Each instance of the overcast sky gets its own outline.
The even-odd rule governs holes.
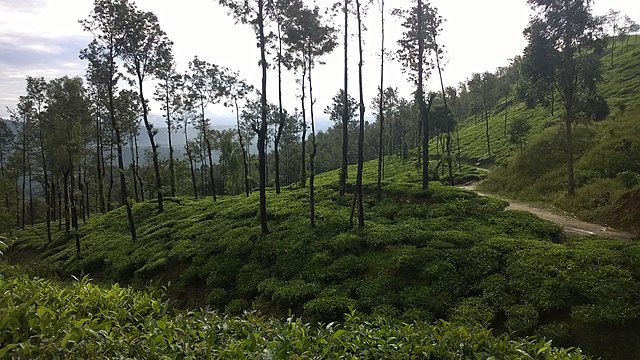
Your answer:
[[[86,65],[77,55],[91,40],[91,36],[83,31],[78,21],[87,17],[94,3],[90,0],[0,0],[0,117],[7,117],[6,106],[14,107],[19,96],[24,94],[25,76],[44,76],[47,80],[64,75],[83,75]],[[472,72],[494,71],[497,67],[507,65],[510,59],[522,52],[526,42],[521,32],[527,25],[531,13],[525,0],[431,0],[432,4],[446,20],[440,40],[445,46],[445,70],[443,74],[445,85],[455,85],[469,77]],[[178,1],[136,0],[141,9],[154,12],[158,16],[160,24],[174,43],[174,55],[180,72],[184,71],[193,56],[239,71],[241,76],[257,87],[260,83],[259,54],[251,28],[246,25],[238,25],[215,0],[182,0]],[[368,113],[379,82],[380,16],[376,0],[366,19],[368,29],[365,35],[365,99]],[[329,104],[333,96],[342,86],[342,44],[336,51],[322,59],[327,63],[315,69],[314,93],[316,100],[316,114],[320,114]],[[612,7],[640,22],[640,1],[624,0],[600,0],[595,3],[595,14],[604,14]],[[397,63],[387,61],[386,86],[398,87],[402,96],[408,97],[412,89]],[[294,75],[288,73],[284,79],[285,106],[290,109],[300,107]],[[387,51],[397,50],[397,41],[402,31],[399,20],[387,15]],[[357,96],[357,59],[356,44],[352,42],[350,54],[350,95]],[[212,107],[213,123],[228,121],[230,111],[221,107]],[[277,98],[275,72],[269,74],[269,101],[275,102]],[[410,0],[386,0],[388,10],[410,4]],[[432,77],[427,84],[430,89],[437,90],[436,78]],[[319,6],[328,6],[334,0],[317,0]],[[158,113],[159,105],[151,103],[152,112]],[[153,84],[147,86],[152,93]],[[351,29],[356,29],[353,20]]]

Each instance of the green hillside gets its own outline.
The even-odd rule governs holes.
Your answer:
[[[463,158],[469,162],[493,165],[488,181],[484,185],[484,190],[505,193],[517,198],[548,203],[574,213],[583,218],[598,220],[638,232],[640,228],[640,217],[637,206],[630,199],[636,198],[639,190],[634,188],[640,184],[640,62],[640,37],[636,36],[630,40],[628,51],[616,50],[613,66],[608,55],[603,58],[604,80],[598,88],[609,104],[610,114],[604,121],[576,124],[574,129],[575,173],[577,189],[576,197],[569,200],[566,196],[566,159],[564,150],[565,136],[560,117],[562,113],[561,105],[557,104],[555,113],[552,117],[549,109],[540,107],[528,109],[523,102],[517,102],[508,107],[508,123],[518,119],[525,119],[531,124],[531,130],[523,152],[514,144],[509,143],[504,124],[505,110],[499,107],[489,120],[491,147],[491,156],[487,152],[484,123],[475,123],[470,118],[460,127],[460,150]],[[597,201],[609,192],[609,204]]]
[[[224,197],[214,204],[210,199],[175,198],[167,200],[165,213],[157,215],[153,201],[133,205],[139,239],[134,244],[129,237],[124,208],[91,219],[81,230],[82,259],[76,259],[73,237],[66,237],[63,231],[56,232],[54,242],[46,243],[43,225],[17,232],[9,256],[14,263],[26,264],[34,275],[66,279],[87,274],[100,282],[130,284],[136,287],[167,286],[167,295],[183,308],[206,307],[237,315],[250,308],[282,319],[290,313],[312,322],[341,320],[351,307],[361,313],[403,322],[448,320],[456,324],[478,324],[518,336],[539,335],[561,346],[579,346],[588,353],[608,357],[638,357],[640,349],[632,340],[640,327],[640,246],[634,243],[599,239],[565,239],[559,227],[525,212],[504,211],[506,203],[431,182],[431,191],[420,191],[420,170],[413,161],[387,157],[383,201],[376,202],[372,193],[375,185],[376,161],[365,165],[366,209],[366,228],[361,231],[348,231],[351,196],[341,200],[337,193],[337,172],[324,173],[318,177],[317,229],[309,229],[307,189],[289,188],[280,195],[268,194],[270,234],[261,237],[257,217],[257,195]]]

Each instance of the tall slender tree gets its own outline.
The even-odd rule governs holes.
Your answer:
[[[125,33],[123,50],[121,56],[129,73],[136,78],[138,86],[138,92],[142,109],[143,120],[151,146],[159,212],[164,211],[162,181],[158,156],[158,151],[155,139],[156,131],[148,118],[149,108],[144,93],[144,81],[149,77],[156,77],[167,68],[172,60],[171,48],[172,44],[165,32],[160,28],[156,14],[140,10],[132,3],[127,5],[128,9],[124,18]]]
[[[242,153],[243,161],[243,170],[244,188],[246,196],[248,197],[250,193],[249,171],[248,162],[247,149],[244,142],[244,138],[243,134],[244,132],[241,127],[239,106],[238,101],[245,98],[248,94],[254,90],[252,86],[248,85],[245,81],[239,78],[237,74],[232,74],[230,80],[230,90],[228,95],[235,110],[236,116],[236,123],[238,138]]]
[[[155,99],[160,102],[167,127],[167,131],[169,151],[170,188],[172,198],[176,196],[176,186],[175,159],[173,143],[173,134],[176,130],[176,125],[174,122],[174,115],[180,105],[180,95],[179,91],[183,84],[183,77],[175,71],[175,63],[172,61],[162,64],[165,65],[158,70],[158,77],[160,81],[156,87]]]
[[[384,103],[384,64],[386,52],[385,43],[385,5],[384,0],[378,0],[381,14],[381,38],[380,71],[379,100],[379,131],[378,154],[378,167],[377,190],[376,194],[378,200],[381,200],[382,190],[383,164],[384,158],[384,122],[385,118]]]
[[[428,189],[429,159],[428,145],[429,135],[429,124],[428,113],[430,109],[433,97],[426,103],[424,93],[424,79],[430,75],[430,68],[434,65],[429,63],[428,55],[435,50],[435,39],[441,20],[437,14],[437,10],[428,3],[424,4],[422,0],[418,0],[417,5],[409,9],[396,9],[392,12],[403,19],[402,25],[405,29],[402,37],[398,42],[400,48],[397,53],[398,58],[404,66],[404,71],[409,73],[410,79],[416,83],[417,88],[415,94],[420,116],[419,116],[422,132],[422,159],[423,173],[422,186],[423,190]]]
[[[335,31],[333,27],[323,24],[323,19],[320,13],[320,9],[317,6],[312,9],[302,8],[293,17],[287,30],[286,40],[291,48],[298,53],[297,57],[298,61],[304,62],[303,67],[306,71],[309,88],[310,108],[311,136],[312,146],[309,160],[310,168],[310,225],[315,228],[315,191],[314,187],[315,173],[315,158],[317,151],[314,112],[313,83],[312,78],[313,70],[321,57],[330,52],[337,46]],[[304,104],[304,94],[303,96],[303,106]],[[304,84],[304,76],[302,81]]]
[[[124,46],[124,36],[126,32],[123,24],[127,18],[128,7],[122,1],[114,0],[94,0],[94,8],[88,18],[80,21],[85,30],[93,34],[99,46],[95,57],[87,58],[91,66],[107,70],[106,82],[107,86],[109,116],[117,147],[118,166],[120,177],[121,201],[126,208],[131,237],[134,242],[137,238],[135,224],[131,207],[128,198],[123,158],[123,144],[119,126],[115,116],[114,96],[118,78],[118,71],[116,67],[116,58],[122,55]]]
[[[260,195],[259,214],[262,234],[266,234],[269,232],[267,220],[266,189],[266,148],[267,126],[267,70],[268,66],[266,55],[267,39],[265,35],[265,26],[268,16],[269,0],[259,0],[252,2],[241,0],[217,0],[220,4],[228,8],[238,22],[252,25],[254,29],[260,51],[260,64],[262,72],[261,91],[261,101],[262,109],[260,126],[256,128],[258,136],[259,170],[259,191]]]
[[[601,64],[600,59],[605,47],[600,18],[594,17],[591,13],[591,1],[585,0],[527,0],[536,13],[525,33],[529,43],[525,51],[525,57],[535,58],[539,61],[527,61],[523,69],[526,76],[530,79],[540,79],[539,75],[551,74],[542,78],[551,83],[558,94],[564,109],[563,117],[566,134],[567,176],[567,195],[571,197],[575,195],[573,134],[572,136],[573,125],[579,117],[589,111],[589,107],[584,107],[597,97],[597,85],[601,78]]]
[[[215,202],[217,199],[213,165],[211,137],[209,120],[206,118],[205,109],[209,104],[218,102],[229,92],[227,81],[228,76],[225,75],[227,70],[218,66],[199,59],[196,56],[189,64],[189,71],[185,78],[186,87],[190,101],[197,105],[200,109],[200,120],[199,125],[206,148],[208,156],[209,166],[209,175],[210,191]]]
[[[358,148],[358,159],[357,166],[356,185],[354,195],[354,205],[352,208],[350,220],[350,227],[353,228],[354,211],[357,204],[358,211],[358,224],[359,228],[365,227],[364,216],[363,191],[362,185],[363,181],[364,154],[363,153],[364,139],[365,111],[363,87],[363,67],[364,63],[363,58],[363,43],[362,32],[363,28],[362,19],[362,13],[363,11],[360,0],[355,0],[356,6],[356,15],[358,30],[357,29],[358,37],[359,60],[358,67],[359,89],[359,110],[360,118],[359,125]]]
[[[64,184],[65,215],[70,217],[70,224],[73,228],[76,248],[76,255],[80,259],[80,238],[78,228],[78,200],[76,196],[76,180],[75,171],[79,166],[84,152],[91,137],[89,132],[92,122],[89,102],[84,89],[82,79],[63,77],[50,82],[47,90],[48,104],[43,124],[51,136],[47,137],[47,147],[55,150],[50,160],[55,161],[54,166],[61,173]],[[67,234],[69,231],[69,225],[67,225]]]

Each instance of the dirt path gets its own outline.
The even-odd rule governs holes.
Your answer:
[[[553,222],[562,225],[566,234],[576,236],[597,236],[627,240],[638,239],[637,235],[613,229],[606,226],[587,222],[580,220],[568,215],[555,212],[529,204],[515,200],[509,199],[496,195],[483,193],[476,190],[477,183],[460,187],[462,188],[473,191],[482,196],[486,196],[500,199],[509,202],[507,209],[514,210],[520,210],[532,213],[542,218]]]

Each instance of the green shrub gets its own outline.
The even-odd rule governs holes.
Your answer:
[[[342,319],[345,313],[349,312],[349,309],[355,306],[356,301],[344,296],[333,296],[331,297],[322,297],[310,300],[304,304],[304,316],[309,319],[315,322],[318,321],[328,322]]]
[[[250,305],[248,301],[244,299],[234,299],[229,302],[225,307],[225,311],[227,314],[236,315],[241,314],[245,311],[250,309]]]
[[[452,312],[451,321],[464,324],[472,324],[486,326],[493,321],[495,314],[494,310],[488,305],[485,302],[482,297],[470,297],[472,298],[467,298],[458,303],[458,304]]]
[[[515,305],[507,308],[506,310],[507,320],[505,325],[508,330],[520,334],[526,334],[538,326],[538,313],[534,307],[525,303],[524,305]]]

